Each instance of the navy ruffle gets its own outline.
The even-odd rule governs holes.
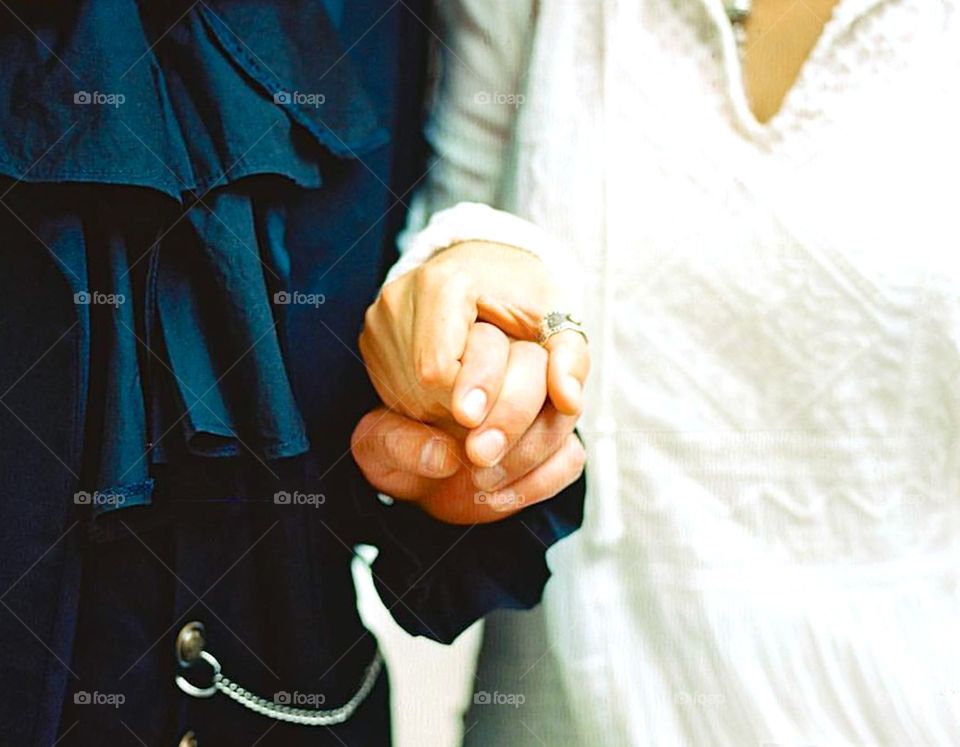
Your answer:
[[[23,11],[29,30],[11,20],[0,31],[0,172],[16,180],[94,182],[149,187],[177,198],[234,182],[253,174],[280,174],[305,187],[319,186],[316,146],[342,157],[358,157],[388,140],[388,130],[353,66],[323,3],[312,0],[217,0],[189,5],[177,2],[141,4],[133,0],[86,0],[57,11]]]
[[[25,24],[5,23],[0,34],[0,174],[17,183],[94,183],[95,191],[74,193],[68,204],[20,205],[18,215],[32,214],[30,227],[57,259],[77,293],[78,313],[90,345],[83,493],[112,499],[92,502],[98,512],[151,502],[151,465],[189,457],[252,457],[262,462],[302,455],[311,447],[294,397],[277,328],[284,311],[275,294],[287,291],[292,258],[287,248],[283,193],[321,187],[323,164],[331,158],[358,158],[387,142],[389,132],[337,33],[329,0],[208,0],[204,3],[85,0],[51,7],[15,6]]]

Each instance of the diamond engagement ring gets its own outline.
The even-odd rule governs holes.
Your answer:
[[[545,345],[550,338],[555,335],[568,330],[572,330],[583,336],[584,340],[588,342],[588,337],[581,321],[576,318],[572,314],[554,311],[544,315],[539,324],[539,333],[538,344]]]

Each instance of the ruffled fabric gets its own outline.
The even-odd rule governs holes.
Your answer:
[[[297,188],[276,178],[260,177],[243,189],[221,189],[206,198],[208,207],[197,207],[185,215],[163,196],[116,187],[18,185],[5,200],[59,262],[73,289],[79,324],[89,343],[86,378],[85,451],[78,502],[91,504],[97,512],[148,503],[153,489],[152,467],[159,463],[184,463],[188,457],[244,457],[263,462],[304,454],[311,447],[286,369],[287,353],[280,338],[288,307],[273,300],[289,286],[288,262],[272,260],[292,255],[283,230],[282,196]],[[12,186],[0,178],[0,192]]]
[[[0,103],[5,114],[0,129],[0,173],[28,181],[82,181],[151,187],[182,201],[184,195],[232,183],[252,174],[279,173],[308,188],[320,185],[316,145],[338,156],[358,157],[387,141],[388,131],[352,64],[322,3],[297,0],[266,3],[234,0],[204,3],[139,4],[134,0],[87,0],[64,10],[17,8],[30,30],[12,22],[0,36]]]
[[[290,287],[291,254],[287,244],[283,194],[322,186],[324,163],[332,158],[358,158],[388,141],[388,129],[335,30],[336,4],[302,0],[143,4],[130,0],[89,0],[64,8],[14,7],[25,25],[8,24],[0,34],[0,170],[2,191],[24,192],[30,183],[95,183],[95,190],[66,190],[63,204],[44,198],[39,206],[8,197],[60,264],[75,291],[79,318],[90,342],[86,452],[78,502],[91,502],[96,512],[149,503],[154,489],[150,466],[189,457],[250,457],[262,463],[304,454],[311,448],[291,387],[279,334]]]

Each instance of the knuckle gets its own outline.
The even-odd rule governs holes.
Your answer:
[[[551,457],[561,451],[565,444],[567,433],[553,429],[538,430],[539,432],[529,434],[519,443],[515,449],[517,459],[524,467],[531,467],[544,463]]]
[[[416,433],[410,433],[405,427],[395,427],[388,433],[382,434],[378,440],[376,454],[381,463],[388,461],[394,466],[407,471],[411,466],[416,464],[416,455],[419,449],[419,440]]]
[[[449,263],[441,261],[432,261],[424,264],[417,270],[416,281],[418,289],[422,288],[425,289],[444,288],[452,279],[452,274]]]
[[[523,472],[528,471],[533,468],[540,466],[553,451],[542,442],[529,441],[524,439],[515,447],[511,462],[511,466],[517,470]]]
[[[452,383],[450,375],[443,365],[435,356],[425,355],[417,358],[415,365],[415,377],[420,387],[426,390],[435,390],[447,387]]]
[[[383,311],[392,318],[396,318],[402,315],[405,295],[403,291],[403,283],[395,281],[388,284],[382,288],[378,301],[368,310],[368,314],[373,311],[375,315],[381,306]]]
[[[497,402],[495,416],[490,418],[501,425],[509,438],[513,439],[522,434],[533,419],[539,407],[526,402],[510,399]]]
[[[436,260],[423,265],[419,270],[415,281],[417,295],[437,298],[455,307],[470,301],[473,294],[472,290],[474,280],[470,273],[458,268],[457,263],[451,260]]]

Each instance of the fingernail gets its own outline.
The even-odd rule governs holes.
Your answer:
[[[507,445],[507,440],[505,434],[499,430],[495,429],[490,429],[477,436],[473,443],[473,449],[475,453],[482,461],[492,465],[496,464],[504,453]]]
[[[478,388],[474,388],[467,392],[461,400],[461,407],[464,413],[472,422],[477,423],[483,419],[485,412],[488,400],[486,392],[482,389]]]
[[[477,487],[483,490],[494,490],[502,484],[507,476],[507,471],[502,467],[497,465],[495,466],[476,470],[473,475],[474,482]]]
[[[425,444],[421,452],[420,459],[420,468],[424,473],[435,474],[441,474],[444,470],[446,461],[447,449],[442,440],[434,438]]]

